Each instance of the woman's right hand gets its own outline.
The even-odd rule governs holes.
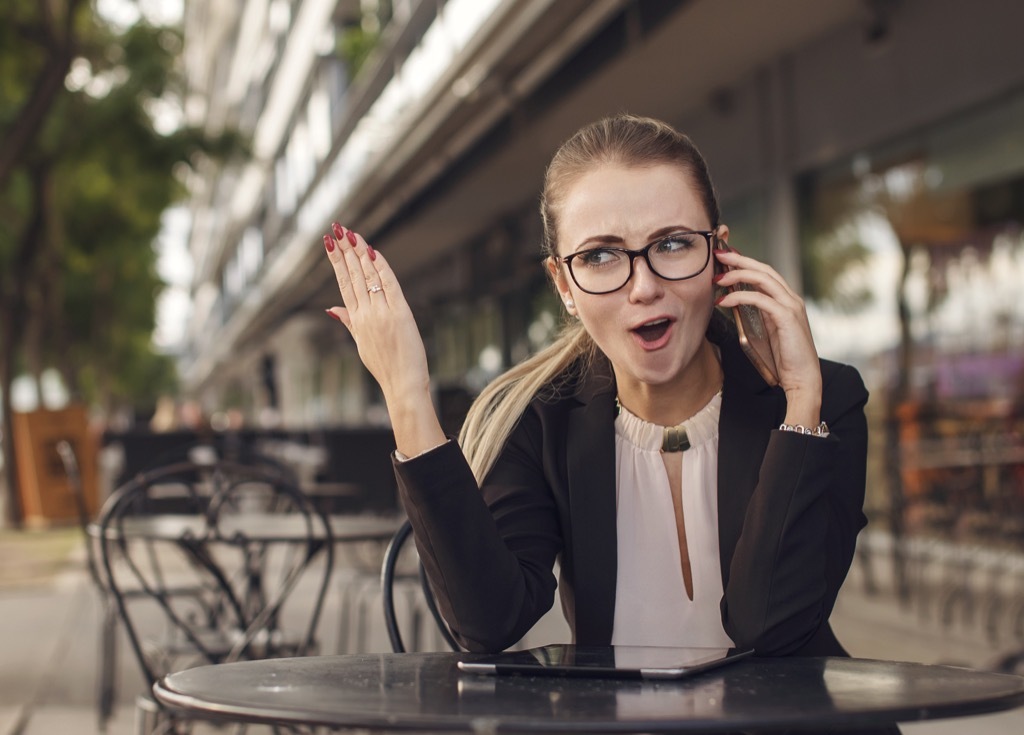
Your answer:
[[[424,345],[411,311],[393,271],[384,256],[378,253],[357,234],[334,223],[331,234],[323,236],[324,245],[335,272],[344,307],[331,307],[327,312],[346,326],[355,341],[360,359],[381,386],[395,432],[399,451],[410,457],[444,442],[445,438],[434,411],[430,394],[428,369]]]

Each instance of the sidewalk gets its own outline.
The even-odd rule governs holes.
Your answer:
[[[83,546],[64,532],[46,532],[52,536],[16,539],[0,534],[0,555],[6,574],[0,574],[0,620],[4,621],[0,643],[0,735],[50,735],[54,733],[98,734],[94,691],[97,669],[99,600],[85,571]],[[934,621],[921,620],[915,611],[903,611],[889,592],[870,597],[863,593],[863,579],[856,566],[842,593],[832,619],[837,634],[854,656],[875,658],[988,667],[1009,644],[994,647],[975,632],[957,629],[947,630]],[[1007,735],[1024,732],[1024,707],[1008,713],[900,726],[907,735],[950,735],[967,731],[975,735]],[[118,707],[107,731],[108,735],[134,734],[134,695],[142,690],[140,675],[122,640],[118,664]],[[341,569],[327,602],[321,630],[324,652],[334,652],[338,637],[340,594],[346,575],[351,579],[352,569]],[[548,616],[531,637],[538,643],[565,640],[566,626],[557,613]],[[383,625],[374,618],[368,632],[370,651],[389,651]],[[31,565],[32,574],[20,573],[11,581],[20,564]],[[249,733],[264,733],[270,729],[253,727]],[[212,728],[196,728],[195,733],[216,731]]]
[[[964,626],[943,626],[934,614],[922,615],[920,608],[905,609],[896,598],[885,561],[880,558],[874,567],[878,592],[870,596],[864,593],[863,569],[855,563],[837,601],[831,620],[836,635],[851,654],[855,657],[962,666],[989,670],[1005,654],[1021,646],[1008,639],[995,646],[978,629]],[[1016,735],[1024,732],[1024,707],[992,715],[914,723],[900,723],[904,735]]]
[[[95,632],[99,629],[99,603],[84,567],[84,549],[78,529],[39,532],[0,532],[0,620],[4,621],[0,641],[0,735],[31,733],[98,733],[93,696],[98,648]],[[108,731],[111,735],[134,733],[132,709],[128,707],[113,720]],[[127,684],[140,679],[124,659],[119,662],[119,680]],[[129,703],[132,698],[126,685],[122,700]]]

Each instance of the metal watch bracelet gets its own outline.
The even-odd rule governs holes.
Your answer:
[[[792,432],[809,435],[822,438],[828,437],[830,433],[829,429],[825,421],[821,421],[817,427],[809,428],[799,424],[791,425],[783,423],[779,425],[779,430]]]

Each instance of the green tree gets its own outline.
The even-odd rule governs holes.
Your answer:
[[[163,285],[157,275],[154,243],[164,210],[185,192],[173,171],[201,155],[215,155],[240,148],[230,133],[213,142],[185,127],[167,135],[156,132],[149,110],[158,101],[180,93],[175,64],[182,43],[178,31],[141,22],[124,31],[111,27],[83,0],[13,0],[0,8],[0,285],[0,390],[3,394],[4,448],[10,523],[20,523],[11,424],[10,385],[21,370],[37,376],[47,367],[57,367],[73,394],[107,408],[119,404],[145,405],[174,382],[169,358],[153,353],[150,338],[154,325],[156,299]]]

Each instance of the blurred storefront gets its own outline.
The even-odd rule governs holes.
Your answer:
[[[1024,508],[1024,396],[1024,239],[1024,7],[999,0],[777,0],[603,0],[377,0],[253,0],[232,4],[187,0],[185,38],[196,119],[210,126],[234,125],[253,137],[254,160],[197,171],[193,178],[191,250],[196,264],[190,337],[183,368],[188,388],[209,413],[239,408],[251,424],[301,429],[386,423],[378,394],[343,329],[321,312],[340,301],[319,240],[333,220],[357,229],[395,265],[425,337],[444,424],[454,431],[469,397],[497,373],[549,341],[563,319],[540,265],[537,201],[544,165],[558,144],[581,124],[618,110],[661,117],[688,131],[708,158],[737,247],[770,262],[807,294],[821,355],[857,364],[869,384],[872,439],[868,510],[876,528],[1019,545]],[[351,50],[357,40],[375,45],[357,70]]]
[[[1024,307],[1019,296],[1024,266],[1024,92],[1017,90],[874,146],[865,147],[843,161],[807,174],[800,183],[808,246],[860,252],[851,277],[864,298],[854,318],[889,332],[856,356],[875,374],[876,434],[885,438],[885,451],[874,456],[888,471],[878,468],[876,476],[895,502],[893,520],[906,533],[943,536],[958,542],[1019,546],[1024,545]]]

